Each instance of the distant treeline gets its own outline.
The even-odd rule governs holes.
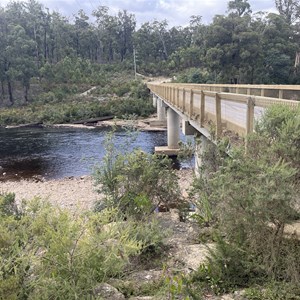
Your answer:
[[[227,15],[216,15],[210,25],[203,24],[200,16],[191,16],[189,26],[168,28],[168,20],[147,22],[137,28],[135,16],[125,10],[119,11],[116,15],[111,14],[108,7],[100,6],[93,12],[93,22],[83,10],[79,11],[72,22],[57,12],[51,11],[35,0],[24,2],[11,2],[0,9],[0,102],[14,103],[15,98],[22,97],[24,102],[29,102],[28,92],[32,82],[52,84],[59,83],[68,83],[97,82],[97,74],[105,64],[117,64],[126,69],[132,68],[133,55],[135,47],[138,72],[148,75],[174,75],[179,73],[178,79],[191,82],[224,83],[262,83],[295,84],[300,82],[298,67],[300,56],[299,13],[300,9],[299,0],[274,0],[279,14],[264,12],[252,13],[250,5],[247,0],[239,0],[229,1]],[[21,96],[16,91],[22,89]]]

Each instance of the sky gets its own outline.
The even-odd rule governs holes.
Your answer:
[[[59,12],[63,15],[71,18],[75,14],[82,8],[88,15],[99,6],[106,6],[110,7],[110,12],[113,14],[120,10],[126,9],[128,11],[135,14],[138,25],[148,21],[167,19],[170,26],[183,26],[188,25],[190,16],[194,15],[198,15],[202,16],[202,21],[206,24],[210,23],[214,15],[219,14],[226,14],[227,6],[228,1],[216,0],[143,0],[64,0],[36,0],[51,10],[55,10]],[[252,12],[263,11],[275,11],[275,0],[248,0],[251,6]],[[1,6],[5,6],[9,0],[1,0]]]

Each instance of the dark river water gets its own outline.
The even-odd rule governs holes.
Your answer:
[[[108,129],[78,129],[44,128],[10,129],[0,128],[0,181],[9,180],[16,180],[24,178],[42,177],[50,179],[91,174],[94,166],[100,163],[105,153],[104,142]],[[167,136],[167,132],[140,132],[133,137],[125,131],[119,131],[115,132],[114,141],[114,145],[121,151],[129,151],[137,147],[149,153],[153,153],[155,146],[159,146],[166,145]]]

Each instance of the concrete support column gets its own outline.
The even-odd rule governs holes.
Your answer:
[[[196,145],[195,150],[195,173],[197,177],[199,175],[201,170],[210,164],[211,162],[207,160],[207,158],[206,156],[206,160],[204,160],[203,155],[208,151],[213,150],[209,147],[212,146],[214,146],[210,140],[205,136],[201,134],[201,135],[197,137]]]
[[[159,121],[165,121],[166,119],[166,108],[163,102],[160,98],[157,98],[157,117]]]
[[[153,107],[157,107],[157,98],[158,98],[154,93],[153,95]]]
[[[168,148],[171,149],[178,149],[179,147],[178,142],[179,144],[179,138],[180,122],[180,118],[179,116],[173,109],[169,108],[167,110],[167,130]]]

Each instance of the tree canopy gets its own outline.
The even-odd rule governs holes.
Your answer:
[[[94,10],[92,18],[80,9],[71,21],[56,11],[51,11],[35,0],[25,2],[12,1],[0,9],[0,105],[30,102],[29,90],[33,82],[61,83],[85,81],[95,75],[94,65],[117,64],[126,69],[132,68],[133,54],[135,49],[138,72],[147,75],[173,75],[184,72],[196,72],[196,76],[178,76],[183,80],[207,83],[225,83],[298,84],[300,80],[297,59],[299,55],[299,0],[275,0],[274,5],[279,13],[258,12],[253,14],[248,0],[232,0],[228,2],[228,11],[223,15],[216,15],[210,24],[203,24],[201,16],[191,16],[189,25],[182,27],[170,27],[167,20],[157,20],[143,23],[137,28],[135,15],[123,9],[114,15],[107,6],[99,6]]]

